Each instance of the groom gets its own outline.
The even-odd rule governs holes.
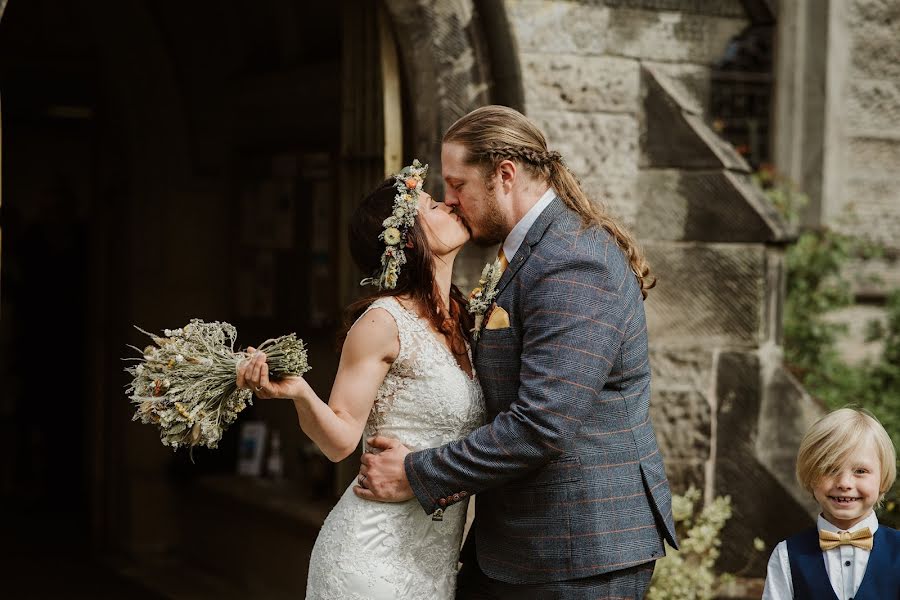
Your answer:
[[[446,507],[477,493],[477,515],[461,558],[463,565],[458,581],[457,598],[643,598],[656,560],[664,555],[663,539],[676,546],[669,487],[649,415],[650,373],[643,299],[653,283],[642,254],[628,233],[588,199],[557,153],[548,151],[544,134],[520,113],[502,106],[486,106],[464,116],[444,136],[441,156],[447,203],[464,219],[477,243],[502,245],[501,259],[509,262],[497,286],[498,293],[475,345],[475,364],[485,395],[488,423],[467,437],[441,447],[411,453],[395,440],[376,437],[369,444],[383,451],[363,456],[358,497],[389,502],[414,498],[438,521]]]

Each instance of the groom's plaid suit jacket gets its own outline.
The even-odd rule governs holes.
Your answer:
[[[614,239],[603,228],[583,228],[580,218],[557,198],[539,216],[501,279],[496,303],[509,313],[510,328],[483,330],[476,347],[476,368],[485,393],[489,423],[460,441],[408,455],[405,464],[408,479],[420,503],[429,514],[477,492],[476,518],[470,538],[474,535],[478,564],[489,577],[512,583],[539,582],[575,579],[626,568],[662,557],[664,538],[675,545],[670,490],[649,414],[650,386],[646,323],[639,284]]]

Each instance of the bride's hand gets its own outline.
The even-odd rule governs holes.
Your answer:
[[[269,371],[265,353],[248,346],[248,352],[250,356],[239,364],[237,370],[237,384],[239,388],[252,390],[256,396],[262,399],[275,398],[283,398],[296,399],[314,396],[314,392],[307,382],[301,376],[287,376],[274,381],[269,379]]]

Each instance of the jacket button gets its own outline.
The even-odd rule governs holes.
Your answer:
[[[455,493],[452,497],[453,502],[459,502],[461,498],[461,496],[459,493]]]
[[[461,498],[464,498],[468,496],[468,493],[465,491],[461,491],[459,494]]]
[[[442,507],[446,507],[447,503],[447,502],[446,498],[441,498],[438,500],[438,504]]]

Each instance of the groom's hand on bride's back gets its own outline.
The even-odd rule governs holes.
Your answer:
[[[396,439],[378,436],[367,439],[367,446],[379,452],[375,453],[368,451],[362,455],[362,463],[356,485],[353,489],[357,496],[364,499],[386,502],[401,502],[411,499],[414,495],[406,476],[404,465],[404,460],[410,450]]]

